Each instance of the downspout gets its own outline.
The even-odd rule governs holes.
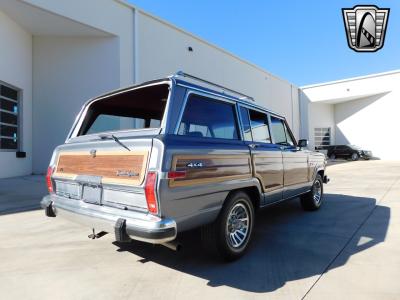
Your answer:
[[[139,37],[138,39],[139,31],[138,27],[139,22],[138,20],[139,16],[139,12],[135,7],[133,10],[133,62],[133,83],[138,85],[139,81],[139,46],[138,48]]]

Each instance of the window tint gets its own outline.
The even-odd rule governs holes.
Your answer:
[[[155,128],[159,129],[164,112],[169,92],[169,86],[164,83],[159,85],[144,87],[110,96],[100,100],[94,101],[90,106],[80,129],[78,135],[92,134],[109,131],[114,131],[136,129]]]
[[[242,125],[244,132],[244,140],[247,141],[252,141],[252,136],[250,122],[249,116],[248,109],[244,107],[240,107],[240,113]]]
[[[283,120],[279,119],[275,117],[271,116],[271,128],[272,134],[274,138],[274,142],[275,144],[286,145],[288,144],[286,138],[285,128],[284,125]]]
[[[251,110],[249,110],[250,116],[251,127],[253,136],[253,140],[258,142],[271,143],[271,140],[269,132],[268,123],[268,119],[266,114],[257,111]]]
[[[238,135],[235,117],[235,107],[232,105],[221,101],[213,100],[199,96],[193,95],[188,99],[178,132],[178,135],[184,135],[188,136],[212,138],[231,139],[238,140]]]
[[[144,119],[138,118],[123,117],[119,116],[102,114],[97,117],[89,129],[86,134],[91,134],[108,131],[115,131],[122,130],[137,129],[146,128],[145,121]],[[156,125],[152,127],[157,127]]]

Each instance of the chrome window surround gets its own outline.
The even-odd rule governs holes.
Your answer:
[[[93,98],[87,101],[82,107],[80,112],[76,118],[72,127],[65,141],[67,143],[70,139],[78,136],[77,134],[82,125],[83,121],[85,118],[88,110],[91,105],[96,102],[105,99],[124,93],[143,88],[159,85],[165,84],[169,85],[169,91],[166,106],[164,111],[162,120],[159,128],[165,128],[166,122],[168,115],[168,110],[172,92],[171,93],[171,89],[172,83],[170,79],[163,81],[136,86],[113,93],[111,92],[104,96],[101,96],[97,98]],[[141,131],[146,129],[130,129],[128,130],[119,130],[122,131]],[[148,128],[147,129],[154,130],[156,128]]]
[[[243,140],[242,131],[240,126],[239,117],[236,104],[236,101],[233,100],[228,98],[220,97],[217,95],[213,95],[209,93],[202,91],[199,89],[194,89],[190,88],[186,93],[182,107],[180,110],[177,124],[176,124],[174,132],[175,135],[178,135],[179,128],[182,120],[183,115],[187,105],[188,100],[191,95],[195,95],[208,98],[208,99],[212,100],[221,101],[229,104],[233,106],[234,111],[235,123],[236,130],[238,131],[238,135],[239,139],[225,139],[221,138],[221,140],[239,141]],[[208,137],[204,137],[208,139],[210,138]]]

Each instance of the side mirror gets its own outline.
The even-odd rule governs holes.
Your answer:
[[[307,147],[309,142],[308,141],[307,139],[300,139],[298,142],[298,147],[303,148]]]

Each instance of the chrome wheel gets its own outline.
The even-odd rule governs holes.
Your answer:
[[[315,204],[319,205],[320,201],[321,201],[322,193],[322,186],[320,181],[318,180],[316,180],[313,186],[313,197]]]
[[[250,219],[250,215],[248,207],[240,202],[232,207],[228,215],[226,227],[226,237],[229,244],[232,248],[238,248],[242,246],[247,240],[249,232],[250,224],[251,220]]]
[[[351,157],[352,160],[355,161],[359,159],[359,155],[355,153],[353,153]]]

